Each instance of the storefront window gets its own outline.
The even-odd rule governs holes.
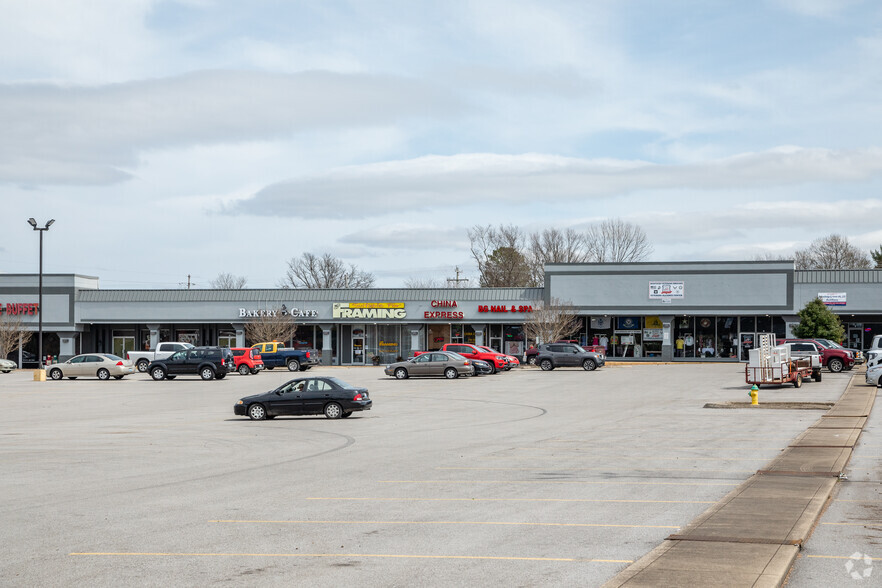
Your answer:
[[[661,320],[658,316],[648,316],[644,318],[643,341],[643,357],[661,357],[663,335],[663,324]]]
[[[476,339],[474,329],[469,325],[458,324],[456,325],[451,325],[451,342],[456,343],[465,343],[475,345]]]
[[[772,327],[772,321],[770,316],[760,316],[756,318],[756,326],[757,324],[756,333],[769,333],[773,332]]]
[[[380,357],[379,364],[387,364],[399,361],[398,357],[405,357],[408,355],[402,350],[401,331],[400,325],[376,325],[377,341],[377,347],[374,354]],[[410,338],[408,333],[408,340]]]
[[[627,316],[629,317],[615,317],[615,330],[611,340],[612,348],[611,357],[642,357],[642,317]]]
[[[500,351],[510,355],[521,356],[525,351],[523,326],[519,325],[505,325],[503,328],[503,347]]]
[[[218,345],[222,347],[236,347],[236,336],[234,331],[225,331],[219,331],[218,336]]]
[[[674,318],[674,356],[684,358],[695,357],[695,339],[694,322],[693,317],[682,316]]]
[[[601,351],[610,356],[611,348],[611,340],[613,335],[612,322],[611,317],[590,317],[589,322],[589,328],[587,340],[588,345],[601,347]]]
[[[736,317],[718,317],[717,322],[716,355],[721,358],[737,358],[738,326],[738,322]]]
[[[199,331],[195,329],[188,329],[186,330],[178,330],[176,334],[178,342],[185,342],[190,343],[196,346],[200,345],[199,340]]]
[[[743,333],[756,333],[756,328],[755,317],[749,317],[741,316],[740,319],[740,331]]]

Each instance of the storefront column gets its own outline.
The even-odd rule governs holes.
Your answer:
[[[409,331],[411,338],[411,352],[416,351],[423,351],[421,343],[421,338],[420,336],[423,328],[419,325],[407,325],[406,327]]]
[[[327,366],[333,365],[332,364],[333,357],[332,336],[334,325],[318,325],[322,329],[323,341],[321,360],[321,364]]]
[[[149,329],[150,335],[150,349],[156,349],[159,342],[159,324],[149,324],[145,326]]]
[[[58,332],[59,340],[59,360],[65,360],[77,354],[76,351],[76,340],[77,332]]]
[[[471,325],[475,333],[475,342],[476,346],[485,346],[484,339],[484,332],[486,328],[486,325]]]
[[[236,338],[236,346],[241,348],[245,346],[245,325],[241,323],[236,323],[232,324],[233,329],[234,327]]]
[[[674,354],[673,336],[672,323],[675,317],[672,315],[665,315],[658,318],[662,321],[663,331],[661,359],[663,361],[672,361]]]

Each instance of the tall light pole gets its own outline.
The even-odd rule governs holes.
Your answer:
[[[38,316],[38,355],[39,369],[44,370],[43,357],[42,317],[43,315],[42,292],[43,264],[43,232],[48,231],[49,227],[56,221],[51,218],[44,227],[38,227],[37,223],[34,218],[29,218],[28,222],[35,231],[39,231],[39,257]]]

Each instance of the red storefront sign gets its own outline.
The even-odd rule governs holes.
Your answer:
[[[5,303],[7,304],[0,303],[0,314],[13,315],[35,315],[39,313],[39,305],[35,303]]]

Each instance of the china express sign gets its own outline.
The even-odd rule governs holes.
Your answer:
[[[405,303],[333,303],[332,312],[332,318],[349,319],[403,319],[407,316],[405,307]]]

